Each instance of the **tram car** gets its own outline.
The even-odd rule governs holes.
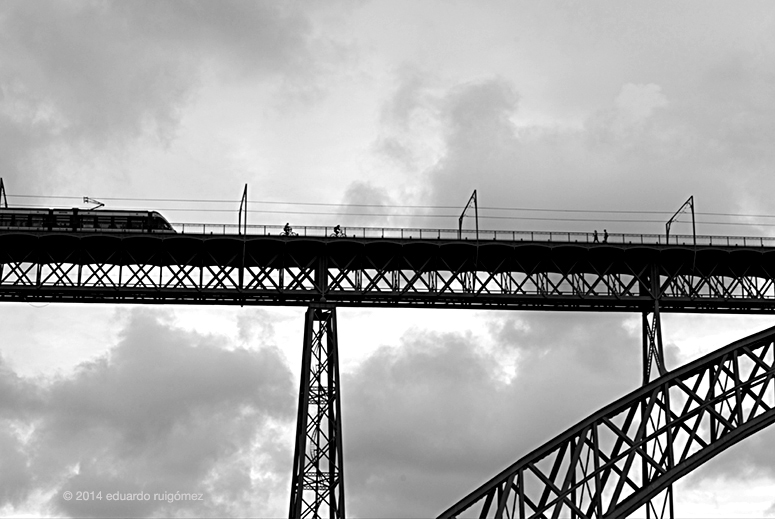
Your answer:
[[[68,209],[0,208],[0,230],[43,231],[85,232],[152,233],[172,233],[176,232],[163,216],[155,211],[101,210],[81,210],[77,208]]]

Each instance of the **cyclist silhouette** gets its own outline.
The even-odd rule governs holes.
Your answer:
[[[283,229],[283,234],[287,236],[289,236],[293,234],[293,232],[292,228],[289,223],[286,223]]]
[[[334,237],[340,237],[345,236],[345,233],[341,230],[341,226],[340,225],[336,225],[334,229],[334,233],[331,235]]]

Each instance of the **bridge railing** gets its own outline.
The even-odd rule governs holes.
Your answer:
[[[646,244],[651,245],[660,245],[668,243],[664,234],[609,233],[606,239],[602,233],[582,232],[496,230],[480,230],[477,235],[476,230],[437,229],[425,228],[359,227],[341,227],[346,237],[378,239],[380,238],[393,239],[454,240],[459,239],[473,241],[523,241],[577,243]],[[697,235],[696,240],[697,245],[760,247],[775,247],[775,237],[725,236]],[[229,235],[238,235],[240,227],[236,224],[174,223],[172,225],[177,232],[182,234]],[[293,234],[304,237],[335,237],[334,226],[293,226]],[[244,230],[247,235],[270,236],[286,236],[282,225],[248,225]],[[670,235],[669,244],[692,245],[695,237],[689,235]]]

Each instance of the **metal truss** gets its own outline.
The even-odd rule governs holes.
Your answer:
[[[664,515],[672,504],[671,498],[655,503],[653,498],[666,490],[672,483],[719,453],[775,421],[775,327],[731,344],[659,378],[594,414],[513,464],[438,517],[443,519],[468,517],[489,518],[625,518],[645,504],[650,514]]]
[[[336,313],[334,308],[310,307],[306,313],[304,341],[294,462],[289,513],[289,519],[316,519],[320,518],[341,519],[345,518],[345,509],[341,414],[339,392],[338,347],[336,325]]]
[[[651,311],[654,300],[659,299],[661,311],[706,312],[775,312],[775,264],[768,259],[775,249],[711,246],[691,248],[675,245],[588,244],[511,242],[425,241],[416,240],[258,236],[150,235],[44,234],[0,232],[0,301],[60,301],[207,304],[307,305],[326,301],[341,306],[408,306],[617,311]]]
[[[643,312],[642,328],[643,334],[643,386],[648,385],[655,378],[666,375],[667,371],[665,362],[662,338],[660,310],[660,300],[655,298],[653,307],[650,312]],[[662,491],[650,499],[646,504],[646,519],[673,519],[674,515],[673,488],[671,484]],[[658,405],[653,406],[650,412],[643,408],[641,420],[645,425],[645,436],[656,434],[663,417],[661,410],[669,408],[669,390],[660,394],[654,398],[662,398]],[[665,455],[665,446],[659,442],[651,442],[647,455],[652,459],[662,460],[663,471],[669,469],[667,462],[669,458]],[[652,293],[659,293],[659,273],[656,266],[652,266],[651,287]],[[642,473],[648,479],[653,478],[657,470],[647,462],[645,456],[642,461]]]
[[[643,385],[646,386],[654,378],[665,375],[667,371],[665,364],[663,345],[661,335],[661,323],[659,307],[659,300],[655,300],[653,312],[643,312]],[[674,518],[673,489],[671,484],[661,492],[653,497],[646,505],[646,519],[670,519]],[[663,416],[662,409],[669,409],[670,392],[662,392],[654,397],[662,400],[650,409],[650,415],[644,408],[641,420],[646,424],[645,435],[648,436],[657,433],[659,427],[662,423]],[[647,454],[653,459],[662,460],[664,471],[669,468],[665,454],[665,445],[659,442],[651,442],[648,446],[649,450]],[[655,467],[647,462],[645,457],[642,461],[642,474],[646,474],[647,479],[651,479],[656,473]]]

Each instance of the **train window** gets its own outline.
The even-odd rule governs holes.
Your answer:
[[[81,215],[81,219],[80,226],[86,229],[96,229],[100,228],[98,215],[91,214],[87,215]]]
[[[63,229],[70,227],[70,215],[66,214],[60,214],[54,214],[54,222],[53,227]]]
[[[31,214],[29,220],[29,226],[40,230],[48,228],[46,215],[42,214]]]
[[[128,221],[126,228],[131,229],[142,229],[143,225],[143,223],[142,218],[134,217],[130,217],[129,216]]]
[[[105,220],[105,219],[97,214],[91,214],[89,220],[90,220],[90,224],[89,224],[91,228],[98,229],[102,227],[101,221],[102,222],[106,221]]]
[[[113,228],[120,229],[126,229],[127,227],[127,218],[124,216],[115,216],[112,218],[112,222]]]
[[[151,222],[152,229],[159,230],[171,230],[170,226],[161,216],[157,215],[153,215]]]

